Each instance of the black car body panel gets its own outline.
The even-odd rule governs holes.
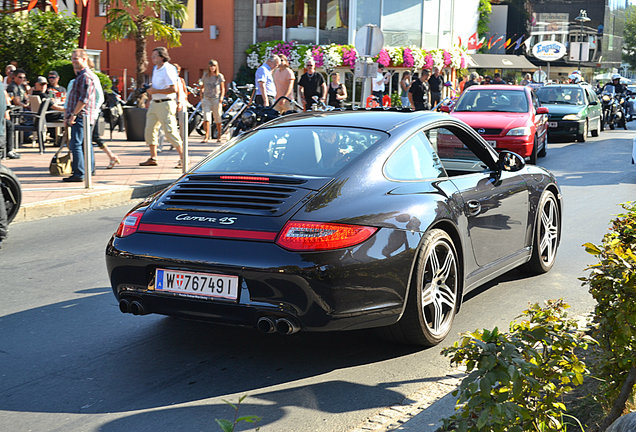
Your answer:
[[[286,317],[295,320],[303,330],[320,331],[380,327],[396,323],[403,314],[415,272],[416,259],[424,233],[436,227],[449,232],[460,254],[463,293],[530,259],[538,202],[548,187],[561,199],[553,175],[537,166],[526,166],[514,173],[498,169],[498,153],[465,123],[440,113],[348,112],[333,114],[309,114],[281,117],[229,143],[228,147],[262,130],[282,128],[343,128],[381,131],[387,134],[338,171],[327,176],[305,176],[301,172],[283,175],[275,172],[206,172],[206,163],[216,157],[214,153],[169,188],[137,207],[143,214],[138,231],[124,237],[114,235],[106,248],[106,263],[115,297],[143,303],[145,312],[253,326],[261,316]],[[442,127],[449,128],[472,146],[483,162],[478,172],[397,182],[387,176],[386,165],[403,143],[431,129]],[[357,245],[330,250],[292,251],[276,243],[285,224],[290,221],[311,221],[373,227],[378,231]],[[239,277],[239,291],[237,300],[212,299],[157,292],[155,282],[156,269],[170,269]],[[469,214],[468,203],[479,206],[478,215]]]

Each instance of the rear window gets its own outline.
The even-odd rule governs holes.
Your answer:
[[[536,94],[542,104],[553,104],[576,105],[584,105],[585,103],[583,89],[576,87],[565,87],[548,86],[537,89]]]
[[[464,92],[458,101],[455,111],[462,112],[468,111],[475,112],[515,112],[517,113],[528,112],[528,100],[524,91],[520,90],[499,90],[487,89],[487,85],[485,89],[473,90],[473,88],[469,91]]]
[[[220,172],[234,172],[267,173],[320,176],[331,176],[350,163],[372,146],[382,139],[388,137],[386,133],[364,129],[327,127],[279,127],[275,128],[262,129],[238,139],[235,143],[217,153],[200,167],[197,171]]]

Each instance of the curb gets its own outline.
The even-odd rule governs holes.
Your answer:
[[[25,204],[21,206],[12,223],[24,222],[88,211],[103,207],[121,205],[125,204],[131,200],[144,198],[169,186],[173,181],[164,181],[153,184],[138,186],[99,186],[73,196],[48,200],[39,202]]]

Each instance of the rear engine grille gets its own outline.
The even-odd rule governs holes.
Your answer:
[[[171,209],[190,210],[216,212],[226,212],[255,215],[276,216],[283,214],[304,197],[308,194],[309,190],[299,187],[306,181],[301,179],[251,177],[255,179],[266,179],[250,181],[250,176],[234,177],[230,180],[223,180],[229,176],[209,175],[190,175],[172,188],[157,204],[157,208],[166,210]]]

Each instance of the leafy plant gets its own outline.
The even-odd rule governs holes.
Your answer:
[[[182,1],[178,0],[101,0],[102,4],[109,6],[108,13],[108,23],[103,27],[102,36],[107,41],[116,41],[131,37],[135,42],[136,74],[136,82],[140,87],[144,82],[144,74],[147,66],[146,53],[147,40],[150,36],[156,40],[165,40],[169,47],[180,46],[180,32],[172,25],[160,20],[162,10],[178,22],[183,22],[187,17],[187,10]]]
[[[112,93],[112,81],[109,76],[103,73],[99,72],[95,72],[100,81],[101,86],[105,94],[106,93]]]
[[[492,10],[491,0],[480,0],[478,8],[479,16],[477,27],[477,34],[481,37],[485,35],[489,32],[489,21]],[[480,50],[480,52],[485,52],[485,44]]]
[[[76,48],[79,35],[80,20],[74,15],[57,14],[53,12],[38,12],[0,14],[0,34],[2,34],[2,42],[0,46],[0,63],[3,67],[12,61],[16,61],[19,67],[25,69],[32,82],[38,75],[46,75],[50,63],[57,60],[69,60],[73,49]]]
[[[256,416],[248,416],[238,417],[240,405],[247,397],[247,395],[242,395],[239,399],[237,404],[233,404],[230,402],[225,400],[223,401],[234,409],[235,413],[233,421],[228,420],[224,419],[215,419],[216,423],[220,426],[223,432],[234,432],[236,426],[241,422],[254,423],[260,421],[260,417]],[[255,430],[258,431],[259,427]]]
[[[452,363],[466,365],[468,375],[453,394],[458,397],[458,412],[444,421],[444,430],[497,432],[554,431],[565,430],[563,419],[567,414],[561,396],[583,382],[586,367],[576,354],[577,349],[586,348],[590,338],[579,332],[576,322],[568,319],[565,310],[570,307],[561,300],[549,300],[543,308],[536,304],[529,307],[517,321],[512,322],[508,333],[501,332],[497,329],[478,331],[466,334],[450,348],[443,350],[443,354],[450,357]]]
[[[591,271],[588,276],[580,279],[589,287],[589,292],[597,302],[594,313],[593,324],[593,334],[600,346],[599,358],[594,373],[602,379],[600,399],[606,410],[610,410],[608,417],[601,425],[602,430],[621,414],[630,398],[633,402],[636,395],[636,202],[621,204],[626,211],[611,222],[610,232],[603,237],[602,244],[597,246],[591,243],[584,244],[587,252],[597,257],[599,262],[586,268]]]

